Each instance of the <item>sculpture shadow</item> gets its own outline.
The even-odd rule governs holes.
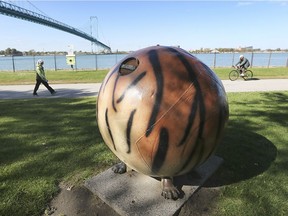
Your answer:
[[[238,182],[254,177],[266,171],[270,166],[276,158],[277,154],[277,148],[266,138],[260,135],[249,130],[240,130],[241,136],[236,134],[240,132],[233,125],[228,129],[225,137],[222,144],[217,150],[216,154],[224,159],[224,162],[217,172],[205,183],[204,187],[214,187],[232,184]]]
[[[204,187],[216,187],[226,185],[228,185],[250,179],[267,171],[277,158],[283,155],[283,151],[279,150],[277,145],[273,143],[266,137],[256,132],[261,130],[267,125],[273,124],[278,125],[280,130],[287,128],[287,120],[288,116],[287,109],[287,95],[281,92],[263,92],[257,97],[241,101],[231,99],[230,104],[231,108],[230,113],[230,119],[226,128],[224,137],[215,154],[225,160],[216,173],[205,182]],[[270,133],[267,128],[263,134]],[[272,131],[272,133],[277,134],[276,130]],[[257,120],[258,116],[262,121]],[[197,180],[197,173],[195,177]]]
[[[184,194],[181,188],[185,185],[211,187],[217,187],[231,184],[249,179],[262,173],[268,169],[275,159],[277,154],[277,148],[266,138],[256,133],[246,130],[241,130],[241,137],[245,137],[239,139],[239,133],[237,136],[238,130],[232,126],[228,128],[227,132],[222,144],[218,149],[216,153],[217,156],[223,159],[223,163],[216,160],[204,163],[210,163],[210,165],[206,165],[207,171],[203,167],[200,172],[197,168],[184,175],[174,177],[174,184],[180,192],[180,199]],[[220,165],[219,169],[211,177],[207,179],[207,174],[209,177],[209,167],[215,166],[214,162]]]
[[[265,172],[280,154],[282,155],[283,151],[280,151],[270,140],[256,132],[263,129],[267,125],[273,124],[278,125],[280,130],[287,128],[287,120],[288,116],[287,109],[287,94],[280,92],[264,92],[259,94],[259,96],[254,98],[240,101],[231,99],[229,103],[232,107],[228,124],[222,143],[217,150],[216,154],[224,159],[224,163],[215,175],[206,182],[205,186],[210,187],[227,185],[249,179]],[[262,121],[254,121],[259,117]],[[270,133],[267,128],[265,133]],[[271,133],[278,133],[275,131]]]

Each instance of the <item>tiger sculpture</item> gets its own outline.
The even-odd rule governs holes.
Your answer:
[[[128,168],[149,176],[161,178],[162,190],[162,196],[167,199],[179,199],[179,190],[173,184],[173,177],[186,174],[207,160],[214,152],[222,137],[225,126],[228,120],[229,113],[226,93],[221,82],[211,69],[195,57],[181,48],[161,46],[157,45],[136,51],[128,55],[111,69],[105,78],[99,91],[97,106],[97,120],[100,132],[104,141],[112,151],[122,162],[113,167],[114,173],[124,173]]]

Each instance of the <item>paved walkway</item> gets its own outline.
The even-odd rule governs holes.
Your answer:
[[[34,85],[0,85],[0,99],[14,99],[37,98],[72,98],[92,96],[96,96],[98,93],[99,89],[101,85],[100,83],[78,84],[53,84],[52,82],[51,87],[57,92],[56,94],[52,96],[49,91],[45,88],[45,86],[41,84],[38,91],[37,92],[38,96],[34,96],[32,95],[34,87]]]
[[[239,80],[235,81],[225,80],[222,81],[224,85],[226,92],[240,92],[263,91],[288,91],[288,79],[264,79],[262,80],[251,80],[247,81]],[[93,96],[97,96],[101,83],[75,84],[53,84],[52,82],[51,86],[57,91],[56,95],[52,96],[46,88],[42,84],[37,92],[39,96],[36,98],[71,98]],[[32,93],[35,85],[0,85],[0,99],[18,99],[33,98]]]

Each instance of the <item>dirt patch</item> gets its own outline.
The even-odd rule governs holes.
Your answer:
[[[49,206],[45,211],[43,215],[60,216],[105,216],[103,215],[119,216],[114,210],[107,205],[99,198],[93,194],[93,193],[83,186],[73,187],[74,188],[69,187],[61,186],[60,192],[51,202]]]
[[[74,187],[61,186],[60,192],[51,202],[49,207],[45,211],[43,215],[62,216],[120,216],[111,207],[107,205],[99,198],[86,188],[84,186]],[[219,188],[206,188],[204,187],[194,194],[181,209],[179,213],[176,214],[179,216],[208,216],[212,212],[215,207],[215,202],[219,194]]]

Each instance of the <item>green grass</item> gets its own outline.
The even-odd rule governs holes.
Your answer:
[[[58,183],[64,181],[73,184],[81,184],[85,178],[100,172],[115,163],[116,158],[107,148],[101,138],[96,124],[95,109],[95,98],[87,98],[83,99],[42,99],[20,100],[0,100],[0,136],[0,215],[11,215],[15,216],[19,215],[41,215],[52,197],[58,190]]]
[[[108,71],[108,70],[94,70],[90,71],[46,71],[46,75],[47,79],[51,81],[51,83],[101,83],[105,77]],[[0,72],[0,85],[19,84],[34,84],[35,82],[35,72],[29,71],[27,72]]]
[[[288,139],[287,131],[288,125],[288,91],[282,92],[256,93],[228,93],[230,108],[230,118],[225,137],[222,144],[218,150],[217,154],[224,158],[225,162],[219,171],[216,176],[216,186],[223,186],[215,215],[272,215],[288,215],[288,204],[287,200],[288,194],[288,145],[287,147]]]
[[[255,68],[249,68],[253,73],[253,78],[260,79],[277,79],[288,78],[288,67],[284,67],[266,68],[261,68],[257,67]],[[229,72],[234,68],[212,68],[213,71],[217,74],[220,79],[225,80],[229,79],[228,74],[229,76]]]
[[[101,83],[108,72],[108,70],[104,70],[78,71],[68,71],[60,70],[58,71],[46,71],[46,75],[48,79],[52,83]],[[24,72],[0,72],[0,85],[17,84],[35,84],[35,72],[30,71],[28,72],[22,71]],[[288,78],[288,67],[278,67],[276,68],[251,68],[254,74],[254,78],[265,79]],[[229,79],[228,75],[232,68],[217,68],[213,69],[220,79],[224,80]]]
[[[95,114],[95,98],[66,99],[55,98],[39,99],[0,100],[0,214],[17,216],[32,215],[41,215],[49,202],[58,192],[58,186],[60,182],[73,185],[82,184],[84,180],[106,169],[116,162],[117,160],[103,142],[98,131]],[[288,137],[287,133],[288,105],[288,91],[281,92],[245,93],[227,93],[230,106],[230,118],[222,144],[217,150],[217,154],[226,160],[212,180],[205,187],[221,186],[221,194],[217,201],[214,215],[259,215],[263,216],[278,215],[288,215],[288,168]]]

